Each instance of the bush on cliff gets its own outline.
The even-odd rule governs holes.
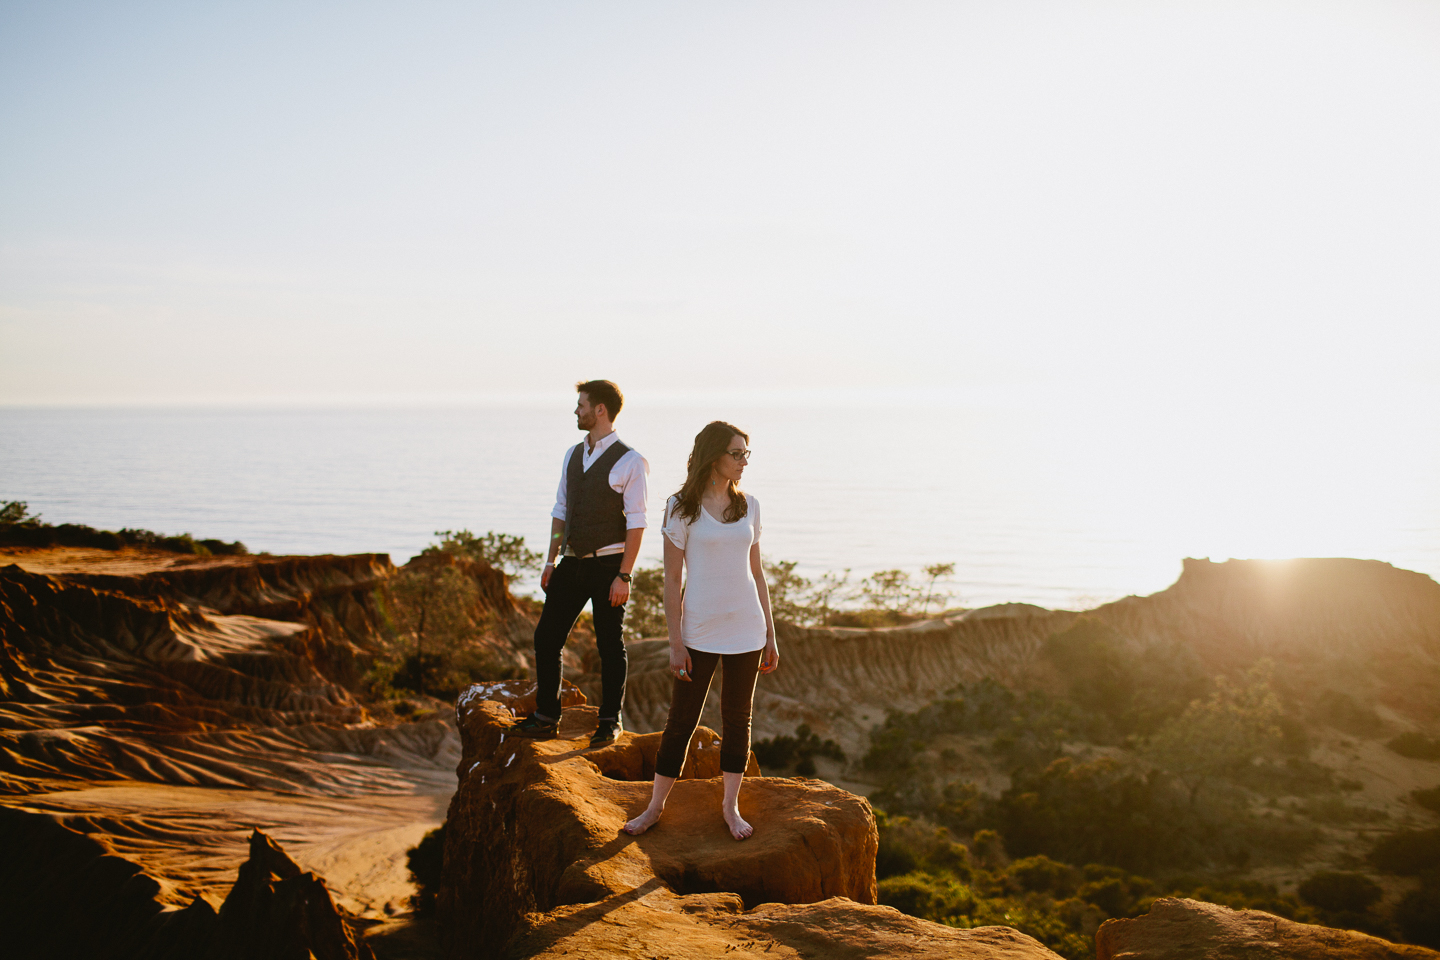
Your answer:
[[[1210,681],[1203,674],[1193,650],[1177,646],[1152,645],[1141,651],[1116,630],[1093,617],[1080,617],[1067,629],[1047,638],[1041,650],[1064,680],[1067,698],[1089,718],[1085,731],[1087,738],[1100,743],[1122,743],[1126,737],[1150,733],[1181,712],[1186,704],[1204,694]]]
[[[1414,876],[1440,870],[1440,828],[1423,830],[1401,830],[1387,835],[1378,840],[1369,854],[1370,862],[1381,871],[1394,874]]]
[[[1433,812],[1440,813],[1440,786],[1427,789],[1417,789],[1411,792],[1411,796],[1417,804]]]
[[[1303,922],[1317,922],[1316,911],[1266,884],[1240,880],[1175,877],[1163,882],[1110,865],[1091,863],[1081,867],[1041,855],[1009,860],[1001,837],[992,830],[977,831],[967,848],[948,830],[923,819],[889,815],[877,809],[879,836],[877,871],[881,901],[916,916],[958,927],[998,924],[1016,927],[1070,960],[1094,957],[1094,932],[1105,918],[1141,916],[1160,895],[1192,897],[1241,909],[1258,909]]]
[[[636,567],[633,572],[630,598],[625,612],[624,632],[626,640],[635,640],[668,636],[667,621],[664,608],[664,575],[663,566]]]
[[[1411,731],[1399,735],[1388,742],[1387,746],[1393,751],[1408,758],[1433,761],[1440,760],[1440,738],[1434,738],[1415,731]]]
[[[1371,910],[1383,897],[1382,888],[1366,875],[1352,872],[1325,871],[1314,874],[1299,884],[1297,892],[1302,900],[1316,908],[1323,923],[1329,926],[1359,930],[1379,936],[1393,938],[1394,934],[1389,923]]]
[[[53,525],[41,522],[39,515],[30,514],[26,501],[0,501],[0,546],[38,547],[83,547],[112,550],[130,547],[158,551],[199,555],[246,555],[248,551],[244,544],[237,541],[228,543],[217,539],[195,540],[191,534],[166,535],[143,529],[124,528],[119,531],[106,531],[79,524]]]
[[[829,626],[884,627],[909,623],[928,615],[932,608],[943,608],[953,598],[951,593],[937,588],[954,574],[954,563],[936,563],[922,568],[919,582],[910,571],[898,569],[879,571],[852,585],[849,570],[827,572],[812,580],[796,573],[796,561],[765,561],[763,566],[775,619],[800,626]]]
[[[1440,875],[1436,875],[1418,889],[1408,892],[1397,905],[1394,912],[1396,925],[1407,940],[1413,943],[1433,948],[1440,949]]]
[[[757,760],[767,775],[777,775],[793,769],[796,775],[811,777],[817,773],[813,757],[820,756],[844,763],[846,755],[836,742],[830,739],[822,740],[804,723],[797,727],[794,736],[780,735],[753,743],[753,749]]]
[[[512,678],[525,673],[518,664],[505,658],[494,636],[499,627],[490,608],[482,601],[480,586],[462,561],[427,562],[417,557],[375,593],[385,632],[385,643],[365,679],[366,690],[376,699],[387,700],[406,692],[451,699],[470,682]]]
[[[504,573],[509,581],[525,572],[540,572],[543,555],[527,548],[524,537],[490,531],[478,536],[467,529],[458,531],[436,531],[434,535],[440,539],[439,543],[428,546],[422,550],[421,556],[445,554],[487,564]]]
[[[1159,780],[1106,756],[1083,763],[1063,756],[1035,774],[1019,773],[995,805],[994,818],[1012,853],[1024,856],[1044,854],[1069,863],[1105,863],[1140,872],[1194,865],[1203,854],[1198,839],[1184,829],[1184,820],[1176,817],[1182,802]]]

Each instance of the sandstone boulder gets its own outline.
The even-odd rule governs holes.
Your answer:
[[[1361,933],[1295,922],[1257,910],[1235,910],[1219,905],[1186,899],[1166,898],[1156,901],[1147,915],[1133,919],[1109,919],[1097,932],[1097,960],[1273,960],[1440,960],[1440,953],[1418,946],[1399,945]]]
[[[739,896],[721,894],[678,896],[656,891],[644,895],[624,894],[597,903],[564,907],[545,915],[532,915],[504,953],[506,959],[576,957],[663,957],[669,960],[703,960],[725,956],[755,956],[817,960],[955,960],[1056,960],[1057,955],[1029,937],[1005,926],[960,930],[913,918],[887,906],[859,903],[838,897],[811,904],[765,904],[745,913]]]
[[[523,696],[523,689],[485,686],[463,694],[456,709],[464,751],[447,823],[444,874],[438,901],[444,953],[451,958],[549,956],[715,956],[734,951],[780,956],[843,957],[897,956],[1055,957],[1040,944],[1006,927],[959,932],[875,905],[876,825],[867,801],[820,780],[755,777],[754,757],[741,796],[741,812],[757,829],[747,841],[734,841],[720,816],[719,739],[708,727],[698,729],[661,823],[639,838],[623,833],[623,824],[648,804],[659,734],[629,734],[602,750],[585,749],[597,715],[589,705],[566,708],[557,739],[534,741],[508,735],[516,711],[491,696]]]

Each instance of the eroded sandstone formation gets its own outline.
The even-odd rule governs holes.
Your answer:
[[[862,754],[872,727],[883,721],[888,710],[916,710],[957,685],[989,678],[1021,688],[1039,683],[1046,668],[1038,661],[1043,640],[1073,623],[1078,614],[1017,604],[1004,611],[981,611],[892,629],[806,628],[777,623],[783,668],[760,679],[755,694],[755,738],[793,733],[797,726],[805,723],[822,736],[837,740],[852,757]],[[629,644],[630,664],[626,712],[636,730],[662,730],[672,693],[666,640],[650,640]],[[701,722],[719,725],[718,696],[712,696]]]
[[[297,866],[273,840],[257,830],[250,839],[250,855],[218,913],[206,900],[197,897],[183,909],[167,907],[158,900],[159,885],[137,865],[111,852],[102,840],[72,828],[59,818],[0,807],[0,945],[5,955],[40,960],[71,958],[143,958],[155,960],[264,960],[313,957],[328,960],[373,960],[373,953],[359,940],[343,912],[335,905],[323,880]]]
[[[1108,919],[1096,933],[1097,960],[1440,960],[1440,953],[1423,947],[1397,944],[1358,932],[1295,922],[1258,910],[1236,910],[1214,904],[1179,898],[1165,898],[1155,901],[1148,914],[1134,919]]]
[[[379,747],[384,735],[366,728],[364,710],[344,683],[362,650],[348,628],[327,625],[337,611],[346,615],[357,632],[365,621],[372,583],[353,580],[348,569],[317,624],[220,613],[138,587],[132,592],[105,589],[12,566],[0,567],[0,793],[38,792],[56,781],[125,779],[188,785],[350,791],[368,780],[370,789],[387,790],[386,772],[378,768],[356,775],[364,759],[320,758],[318,753],[340,750],[362,754]],[[445,750],[446,725],[434,723],[434,750]],[[254,602],[278,602],[271,583]]]
[[[1186,561],[1177,583],[1157,594],[1122,599],[1081,613],[1049,610],[1026,604],[1003,604],[905,627],[883,629],[803,628],[778,624],[784,668],[760,680],[756,692],[756,739],[791,733],[803,722],[821,737],[835,739],[854,759],[868,747],[869,730],[893,710],[915,710],[955,687],[989,678],[1015,689],[1059,688],[1065,681],[1043,657],[1044,640],[1089,616],[1115,629],[1138,659],[1164,648],[1194,658],[1204,676],[1235,674],[1262,657],[1276,662],[1275,683],[1299,701],[1310,702],[1333,691],[1397,715],[1390,735],[1411,725],[1434,730],[1440,715],[1440,585],[1431,578],[1378,561],[1345,559]],[[630,666],[626,712],[635,730],[663,728],[670,697],[667,644],[663,639],[629,644]],[[714,696],[701,722],[719,724]]]
[[[456,704],[463,747],[458,789],[447,818],[444,878],[439,900],[445,955],[452,958],[602,955],[701,957],[733,952],[808,957],[912,956],[1055,957],[1039,943],[1005,927],[959,932],[875,905],[874,865],[878,839],[873,816],[865,800],[818,780],[758,777],[754,759],[741,795],[741,812],[757,829],[747,841],[734,841],[720,816],[719,739],[708,727],[698,729],[662,821],[638,839],[620,828],[647,804],[659,734],[624,734],[618,743],[595,751],[585,749],[596,715],[573,694],[556,740],[534,741],[507,735],[507,728],[526,705],[518,700],[526,686],[493,684],[470,688]]]
[[[1440,585],[1428,576],[1373,560],[1327,558],[1275,561],[1186,559],[1179,579],[1170,588],[1150,596],[1127,598],[1087,612],[1133,640],[1139,649],[1152,644],[1172,644],[1192,652],[1213,672],[1232,673],[1264,656],[1276,663],[1276,681],[1302,700],[1333,689],[1359,703],[1383,706],[1408,722],[1429,727],[1440,720],[1440,604]]]

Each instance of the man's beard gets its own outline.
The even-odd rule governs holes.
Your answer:
[[[583,430],[589,430],[594,428],[596,422],[593,414],[587,415],[577,415],[577,428]]]

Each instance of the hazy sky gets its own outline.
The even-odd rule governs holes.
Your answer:
[[[1386,397],[1399,404],[1428,403],[1440,382],[1440,8],[1433,2],[835,3],[74,3],[0,3],[0,403],[410,399],[556,390],[580,377],[609,376],[638,392],[856,387],[918,389],[933,397],[1047,388],[1052,394],[1207,395],[1238,405]]]

